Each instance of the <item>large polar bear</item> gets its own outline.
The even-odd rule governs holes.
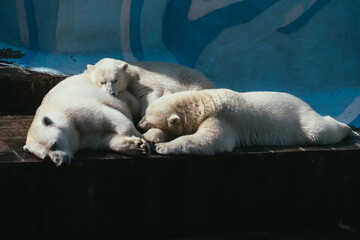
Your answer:
[[[58,84],[53,88],[49,92],[44,98],[41,104],[37,110],[27,135],[25,149],[42,159],[50,158],[57,166],[69,164],[74,153],[79,149],[98,149],[113,150],[118,152],[127,154],[138,153],[145,153],[148,149],[148,145],[141,135],[136,129],[132,121],[133,118],[127,105],[100,88],[94,85],[89,78],[88,74],[85,72],[81,74],[69,77]]]
[[[140,104],[140,115],[143,116],[148,106],[153,102],[162,96],[172,93],[191,90],[201,90],[214,88],[214,84],[202,73],[193,69],[177,64],[162,62],[126,62],[110,58],[103,58],[94,65],[87,65],[87,72],[94,82],[99,82],[99,87],[107,88],[110,93],[116,91],[123,92],[127,90],[134,95]],[[154,128],[143,134],[147,140],[156,142],[163,141],[172,137],[162,131]],[[110,86],[109,82],[113,82],[113,87]],[[131,109],[136,108],[135,103]],[[108,83],[107,87],[104,85]],[[117,89],[115,90],[115,85]]]
[[[158,128],[180,137],[168,142],[156,144],[156,151],[161,154],[205,154],[210,155],[221,152],[231,151],[237,146],[272,145],[301,145],[310,144],[321,145],[337,143],[347,136],[353,136],[357,135],[350,127],[328,116],[324,117],[315,112],[310,106],[295,96],[286,93],[274,92],[254,92],[240,93],[226,89],[219,89],[215,90],[192,91],[177,93],[170,96],[164,96],[150,105],[139,124],[142,129]]]

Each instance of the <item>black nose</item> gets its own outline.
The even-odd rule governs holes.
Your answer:
[[[138,128],[139,132],[144,133],[148,130],[144,128],[143,128],[141,124],[142,124],[142,120],[140,120],[137,124],[137,130]]]
[[[144,127],[145,129],[144,123],[145,121],[143,117],[138,123],[138,125],[137,123],[138,128],[145,130]]]
[[[137,128],[143,130],[140,125],[140,122],[137,123]]]
[[[60,166],[63,167],[68,167],[69,166],[71,162],[71,158],[70,157],[66,155],[65,157],[64,155],[64,158]]]
[[[111,95],[115,97],[115,93],[111,93]]]

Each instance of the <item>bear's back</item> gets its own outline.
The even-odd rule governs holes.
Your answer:
[[[189,68],[178,64],[169,63],[165,62],[137,62],[130,64],[138,67],[137,70],[139,74],[139,80],[141,84],[145,85],[150,87],[155,85],[173,92],[191,90],[211,89],[215,87],[213,83],[202,73],[194,69]]]
[[[129,116],[129,110],[125,103],[110,95],[106,92],[93,85],[84,73],[78,75],[74,75],[65,79],[58,84],[50,90],[43,100],[39,108],[46,109],[52,108],[58,111],[67,112],[73,112],[77,109],[88,109],[100,107],[100,105],[106,105],[119,110]]]

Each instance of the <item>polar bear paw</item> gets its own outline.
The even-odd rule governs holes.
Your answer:
[[[155,148],[156,152],[163,155],[177,154],[181,153],[175,150],[177,149],[172,148],[170,144],[168,143],[157,143],[156,145],[155,143]]]
[[[155,128],[152,128],[147,131],[147,132],[143,134],[144,138],[148,141],[155,143],[165,142],[169,139],[169,135],[165,132],[159,129]]]
[[[67,166],[69,165],[71,161],[71,157],[66,153],[61,151],[52,151],[45,157],[48,158],[54,162],[57,167],[63,166]]]
[[[150,148],[150,147],[147,141],[144,139],[138,137],[132,136],[130,137],[125,137],[125,139],[124,144],[127,149],[143,153],[145,153],[149,152]]]

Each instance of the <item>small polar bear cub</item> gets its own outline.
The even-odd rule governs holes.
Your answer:
[[[104,91],[113,96],[124,102],[128,105],[134,120],[138,120],[140,117],[140,104],[134,95],[130,93],[127,89],[129,82],[125,75],[125,73],[129,65],[120,61],[108,58],[104,58],[93,65],[88,64],[85,73],[93,84]]]
[[[128,88],[128,82],[125,77],[124,73],[128,67],[128,64],[119,64],[119,62],[113,60],[108,58],[106,58],[99,61],[94,65],[88,64],[85,72],[89,77],[92,83],[96,86],[107,92],[111,95],[117,97],[118,93]]]
[[[158,128],[175,135],[180,136],[169,142],[156,144],[156,151],[161,154],[201,154],[210,155],[221,152],[230,151],[239,146],[245,146],[266,145],[270,146],[299,145],[313,144],[318,145],[334,144],[349,136],[359,136],[350,127],[328,116],[321,116],[302,100],[290,94],[277,92],[254,92],[240,93],[226,89],[194,91],[175,93],[170,96],[163,96],[149,106],[139,125],[142,129]]]

